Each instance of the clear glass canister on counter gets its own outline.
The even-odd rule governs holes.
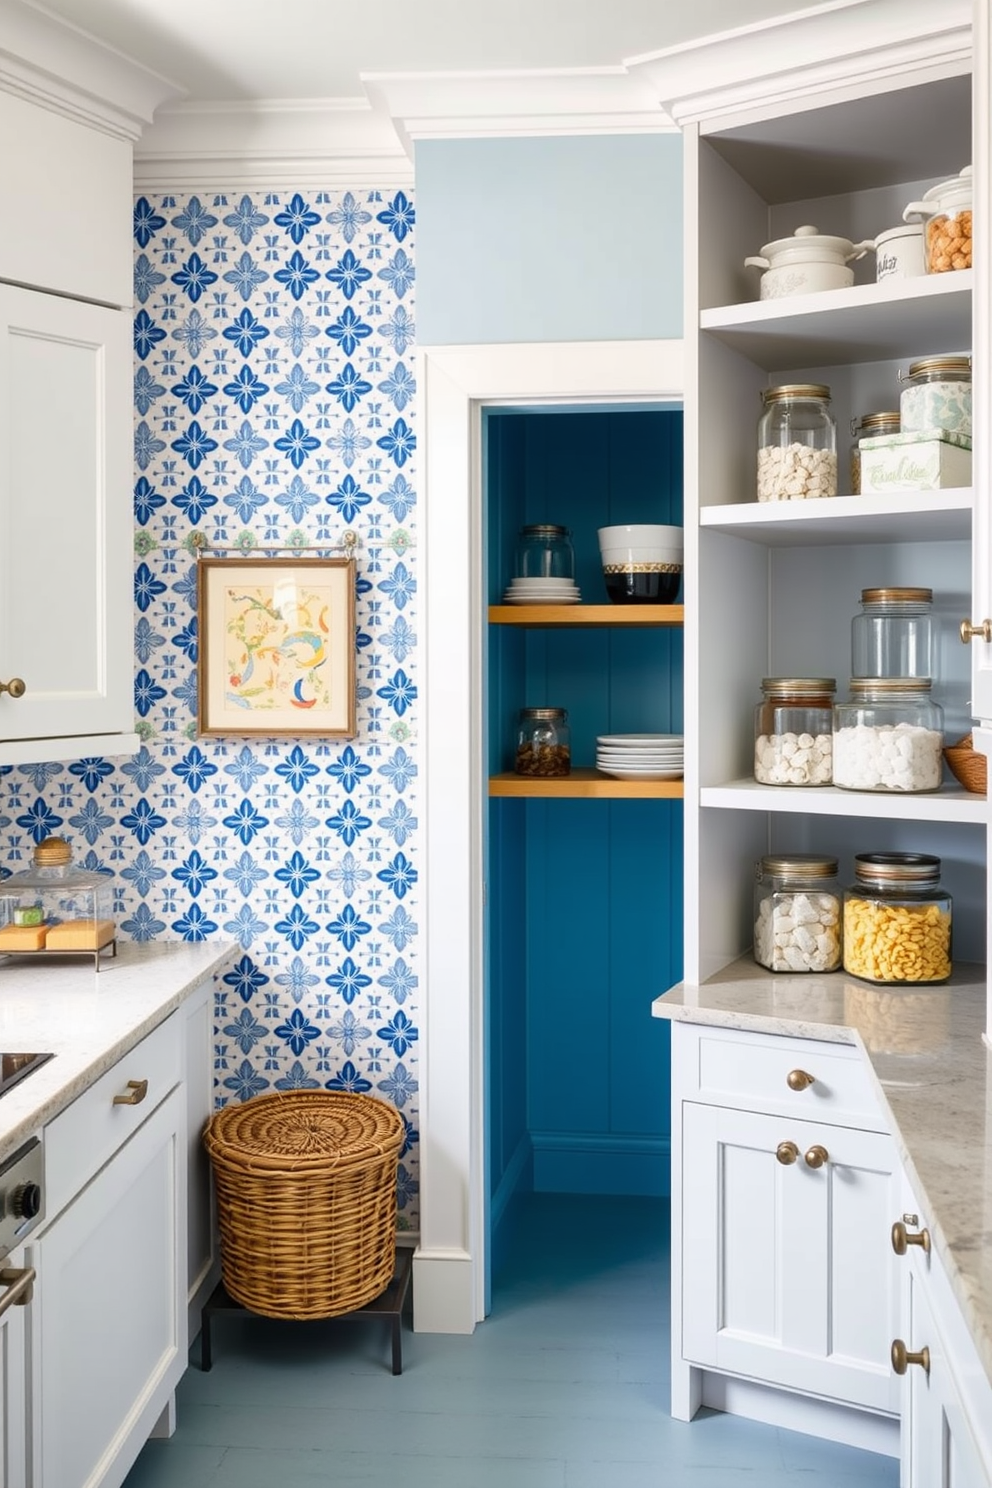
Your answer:
[[[831,497],[837,493],[836,422],[830,408],[830,388],[821,384],[789,384],[763,389],[764,411],[759,421],[757,440],[757,498],[758,502]]]
[[[859,678],[933,678],[932,589],[919,587],[881,587],[861,590],[861,612],[853,617],[851,629],[852,676]]]
[[[851,678],[849,702],[834,705],[833,746],[833,784],[839,787],[859,791],[925,792],[939,788],[942,776],[943,710],[930,696],[930,678]]]
[[[883,852],[860,854],[855,857],[855,883],[844,890],[843,921],[843,967],[851,975],[876,983],[939,983],[947,980],[951,973],[952,897],[939,886],[941,858],[927,854]]]
[[[900,395],[900,432],[907,433],[940,430],[970,437],[972,433],[972,384],[971,361],[968,356],[932,356],[910,363],[907,374],[900,373],[902,388]]]
[[[759,783],[773,785],[810,786],[829,785],[832,778],[832,713],[836,684],[834,678],[798,678],[778,677],[762,679],[763,700],[755,709],[754,777]]]
[[[569,775],[571,767],[570,733],[565,709],[554,707],[533,707],[520,709],[516,738],[514,771],[519,775],[537,778],[563,777]]]
[[[860,438],[869,438],[900,432],[900,414],[896,412],[878,412],[863,415],[860,419],[852,420],[851,429],[853,442],[850,453],[850,494],[861,494],[861,453],[859,444]]]
[[[559,579],[574,580],[574,552],[569,531],[566,527],[553,524],[535,524],[526,526],[520,530],[515,555],[515,577],[529,579]]]
[[[837,858],[800,853],[763,857],[755,867],[753,959],[774,972],[832,972],[841,966],[841,899],[837,876]]]

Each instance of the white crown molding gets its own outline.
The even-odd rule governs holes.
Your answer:
[[[392,120],[398,137],[409,150],[417,139],[470,138],[552,135],[673,132],[673,119],[660,107],[648,80],[632,76],[623,65],[609,68],[517,70],[485,72],[416,73],[363,73],[361,77],[373,108]]]
[[[182,88],[49,12],[34,0],[0,0],[0,89],[117,138],[134,141],[162,103],[182,94]]]
[[[814,107],[856,81],[863,87],[866,79],[881,87],[906,85],[906,76],[917,69],[930,75],[960,72],[971,63],[971,0],[829,0],[816,8],[711,36],[700,41],[625,60],[627,70],[650,83],[654,97],[681,127],[694,122],[704,124],[751,111],[773,112],[803,101]]]
[[[135,185],[140,189],[273,187],[374,187],[412,184],[413,164],[399,144],[390,120],[375,113],[367,98],[314,100],[260,100],[243,103],[179,103],[162,110],[135,148]]]

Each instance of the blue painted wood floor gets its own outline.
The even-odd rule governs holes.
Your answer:
[[[147,1443],[124,1488],[399,1488],[786,1488],[897,1488],[896,1461],[711,1412],[687,1426],[668,1417],[668,1211],[663,1200],[537,1195],[522,1200],[494,1291],[493,1315],[469,1338],[404,1333],[404,1373],[390,1375],[386,1324],[284,1323],[240,1316],[217,1317],[214,1330],[214,1368],[205,1375],[193,1363],[179,1388],[177,1434],[170,1440]]]

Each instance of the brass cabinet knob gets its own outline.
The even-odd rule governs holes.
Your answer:
[[[977,638],[981,638],[987,643],[992,641],[992,620],[986,619],[978,624],[966,618],[961,621],[959,632],[962,643],[966,645],[971,641]]]
[[[792,1091],[800,1092],[804,1090],[815,1082],[815,1077],[802,1069],[793,1069],[787,1076],[787,1085]]]
[[[897,1221],[892,1224],[891,1237],[892,1248],[897,1255],[902,1256],[906,1254],[908,1246],[913,1245],[920,1246],[926,1255],[930,1254],[931,1245],[929,1231],[924,1227],[917,1233],[910,1232],[903,1221]]]
[[[776,1150],[776,1157],[779,1163],[783,1165],[790,1165],[795,1163],[799,1155],[799,1150],[796,1144],[789,1139],[780,1143]]]
[[[823,1166],[828,1160],[829,1155],[826,1149],[820,1144],[814,1144],[804,1153],[804,1159],[807,1166],[813,1169],[817,1169]]]
[[[113,1104],[130,1105],[140,1104],[146,1096],[148,1091],[148,1079],[128,1080],[127,1085],[128,1093],[115,1095],[113,1099]]]
[[[930,1372],[930,1354],[929,1349],[926,1345],[919,1351],[909,1351],[902,1339],[896,1338],[891,1344],[891,1361],[894,1372],[901,1376],[905,1375],[909,1365],[920,1365],[928,1376]]]
[[[22,679],[18,677],[12,677],[9,682],[4,682],[0,681],[0,696],[5,692],[13,699],[17,699],[23,696],[26,691],[26,685]]]

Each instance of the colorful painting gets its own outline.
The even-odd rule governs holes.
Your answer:
[[[200,666],[199,727],[202,734],[255,733],[320,734],[347,738],[355,734],[355,684],[354,561],[347,559],[202,559],[199,567],[200,625],[204,640]]]

